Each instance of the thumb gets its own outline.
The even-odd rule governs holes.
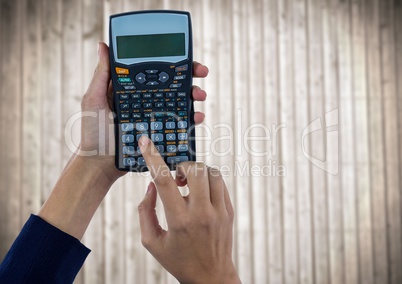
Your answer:
[[[156,247],[159,243],[158,239],[161,237],[164,231],[160,226],[155,210],[156,204],[157,193],[155,183],[151,182],[148,187],[146,194],[144,198],[138,207],[141,235],[141,240],[144,247],[151,251],[155,251]]]
[[[108,92],[110,77],[109,53],[109,48],[105,43],[101,42],[98,45],[98,64],[94,72],[94,74],[86,94],[90,97],[94,98],[95,97],[101,96],[105,98]]]

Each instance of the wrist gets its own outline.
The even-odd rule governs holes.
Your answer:
[[[232,264],[231,266],[223,271],[219,271],[214,273],[204,273],[204,272],[198,275],[196,274],[192,275],[189,279],[183,281],[182,281],[178,279],[180,283],[189,283],[196,284],[200,283],[221,284],[236,284],[241,283],[241,281],[239,277],[236,269],[234,265]],[[194,279],[192,280],[188,280],[190,279]]]
[[[97,162],[84,156],[74,155],[71,159],[61,175],[50,196],[41,209],[38,215],[44,220],[65,232],[79,239],[81,239],[93,215],[117,177],[105,173],[104,168]]]
[[[86,165],[86,167],[92,171],[94,175],[101,177],[103,181],[109,183],[111,186],[117,179],[126,174],[126,172],[121,171],[116,168],[114,164],[114,156],[104,155],[106,156],[89,156],[82,154],[81,150],[75,154],[76,158],[80,160],[80,162]]]
[[[233,263],[232,263],[229,269],[227,269],[225,275],[224,273],[224,277],[221,279],[220,283],[229,284],[236,284],[241,283],[241,282],[236,269]]]

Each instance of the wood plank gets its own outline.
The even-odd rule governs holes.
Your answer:
[[[399,2],[394,4],[394,10],[395,11],[394,20],[395,41],[396,41],[395,45],[396,49],[395,53],[396,69],[396,78],[402,78],[402,31],[400,28],[402,25],[402,5],[399,0]],[[401,80],[396,80],[397,90],[396,89],[397,95],[396,94],[398,111],[397,112],[398,130],[399,144],[402,140],[402,84]],[[402,159],[402,151],[399,146],[399,180],[400,186],[402,183],[402,165],[401,167]],[[402,196],[399,200],[401,210],[399,214],[402,216]],[[402,254],[402,250],[398,253]]]
[[[311,166],[311,176],[313,216],[314,259],[315,267],[315,273],[314,280],[318,283],[326,283],[330,281],[330,277],[329,250],[328,246],[329,242],[328,225],[328,200],[326,174],[324,170],[316,166]],[[323,56],[322,46],[323,42],[322,23],[323,2],[315,0],[308,0],[308,43],[309,71],[308,69],[309,83],[310,121],[312,122],[318,119],[323,119],[324,113],[324,106],[325,100],[323,94],[324,87],[323,76]],[[325,148],[324,144],[326,143],[324,129],[310,134],[310,150],[309,154],[314,158],[320,160],[325,160]]]
[[[97,50],[98,42],[102,40],[103,24],[102,20],[100,17],[103,13],[103,1],[82,0],[82,35],[82,61],[81,65],[82,71],[82,91],[84,92],[91,81],[95,69],[98,61]],[[104,229],[104,213],[105,215],[104,203],[102,203],[95,214],[90,223],[84,237],[83,243],[92,250],[91,253],[86,260],[83,267],[84,283],[105,283],[104,280],[105,275],[104,270],[105,262],[104,239],[103,235]]]
[[[372,199],[371,201],[369,162],[369,146],[368,111],[367,107],[368,103],[366,50],[365,35],[366,31],[365,24],[364,9],[365,1],[357,0],[352,0],[352,35],[353,39],[352,50],[353,56],[352,60],[353,84],[353,89],[355,109],[355,144],[359,145],[356,149],[356,183],[357,197],[358,227],[359,279],[361,283],[373,283],[373,244],[372,231],[371,208]]]
[[[296,156],[295,152],[296,148],[295,141],[295,118],[294,114],[295,110],[294,97],[294,72],[293,51],[292,47],[293,43],[292,32],[292,1],[280,1],[278,7],[279,21],[278,25],[279,41],[279,48],[278,52],[279,62],[279,103],[280,109],[279,118],[280,122],[286,123],[286,128],[280,131],[280,161],[286,169],[286,176],[281,179],[282,202],[283,202],[282,212],[283,224],[282,232],[284,241],[282,247],[283,252],[284,274],[284,283],[295,283],[299,277],[298,272],[297,224],[296,219],[297,206],[296,185],[297,174],[296,169]]]
[[[6,237],[7,233],[7,219],[5,214],[0,214],[0,259],[3,259],[9,248],[9,244],[3,241]],[[6,78],[6,74],[2,64],[4,55],[3,54],[3,46],[4,45],[0,44],[0,95],[3,99],[3,82]],[[0,170],[0,193],[3,197],[3,194],[7,194],[7,189],[4,185],[4,177],[6,173]],[[0,139],[0,165],[2,168],[6,166],[5,157],[5,152],[1,149],[3,149],[3,140],[5,139]],[[5,122],[6,121],[0,120],[0,134],[3,135],[6,127]],[[7,198],[0,198],[0,208],[7,208]],[[1,23],[0,27],[1,37],[3,27],[7,27],[8,22],[2,22],[3,17],[0,17],[0,23]],[[0,109],[1,113],[5,113],[5,105],[0,103]],[[3,5],[0,1],[0,15],[2,15]],[[2,210],[2,212],[6,210]]]
[[[250,141],[244,141],[245,147],[250,156],[249,163],[251,171],[247,178],[251,180],[250,191],[250,212],[249,221],[252,228],[252,261],[251,266],[253,267],[252,276],[252,282],[264,283],[268,283],[268,270],[265,268],[268,262],[266,237],[268,232],[267,224],[266,205],[266,183],[267,179],[272,178],[267,166],[271,161],[271,156],[269,153],[269,143],[267,143],[271,138],[270,125],[266,123],[264,111],[265,111],[264,65],[261,56],[264,52],[264,47],[262,37],[262,20],[263,16],[261,12],[262,6],[262,1],[258,0],[254,0],[249,2],[247,9],[248,29],[247,51],[248,63],[248,68],[254,71],[249,73],[249,102],[250,106],[248,130],[245,130],[245,136]],[[224,97],[219,103],[223,107],[228,107]],[[218,113],[225,113],[224,108]],[[221,46],[218,42],[214,45]],[[220,33],[215,36],[218,38]],[[222,29],[222,33],[226,32]]]
[[[339,140],[339,126],[338,129],[333,129],[334,131],[326,133],[326,143],[327,147],[326,156],[327,170],[332,172],[327,175],[328,197],[329,202],[328,207],[329,247],[330,253],[330,276],[332,283],[340,283],[344,282],[344,254],[343,245],[344,247],[342,208],[342,194],[340,177]],[[326,114],[324,127],[327,128],[329,124],[333,124],[338,125],[339,107],[339,97],[338,73],[337,36],[336,32],[337,24],[337,2],[333,1],[326,1],[323,12],[323,38],[324,70],[324,77],[325,109]],[[336,126],[331,127],[336,128]]]
[[[3,240],[5,236],[7,218],[1,214],[0,215],[0,259],[2,260],[6,253],[8,249],[7,244],[4,243]],[[2,52],[3,50],[3,46],[4,45],[0,44],[0,94],[1,100],[3,97],[3,82],[6,78],[4,72],[6,71],[1,67],[3,66],[2,62],[4,56]],[[7,190],[4,186],[3,182],[4,178],[3,178],[5,173],[2,171],[0,171],[0,195],[6,194]],[[5,164],[4,153],[1,149],[3,149],[3,139],[0,139],[0,166],[3,168]],[[0,198],[0,208],[6,208],[6,204],[7,200],[6,198]],[[5,125],[4,121],[0,120],[0,134],[4,134]],[[2,114],[5,108],[4,104],[0,104],[0,110]],[[6,26],[2,21],[0,17],[0,21],[1,25],[0,28],[0,32],[2,32],[2,27]],[[0,1],[0,15],[2,15],[2,9],[3,5]]]
[[[368,19],[366,36],[368,71],[369,113],[369,122],[370,134],[369,138],[370,152],[370,171],[372,191],[372,222],[373,226],[374,256],[374,283],[387,283],[389,279],[388,270],[387,234],[386,225],[386,207],[385,209],[386,197],[384,192],[385,186],[385,175],[383,129],[383,114],[382,110],[383,98],[381,92],[380,37],[379,0],[372,0],[366,3],[366,10],[365,17]]]
[[[209,73],[208,80],[201,83],[203,87],[208,90],[209,98],[202,104],[201,109],[208,113],[203,124],[199,127],[199,131],[204,138],[201,139],[200,147],[197,150],[197,160],[209,164],[216,164],[214,149],[211,147],[214,140],[217,139],[217,132],[213,130],[214,123],[219,120],[219,98],[217,92],[217,79],[219,75],[218,63],[216,59],[216,45],[217,35],[216,31],[217,9],[215,1],[208,0],[202,2],[200,13],[202,20],[202,48],[201,48],[203,63],[209,67]],[[196,103],[197,107],[201,103]]]
[[[63,0],[62,5],[62,76],[62,106],[61,117],[63,129],[67,122],[72,116],[80,111],[81,107],[81,99],[85,90],[82,84],[82,68],[76,68],[81,65],[82,59],[82,24],[81,20],[82,16],[81,5],[81,1],[69,0]],[[62,161],[63,167],[74,152],[74,147],[67,147],[66,143],[62,143]],[[62,132],[63,137],[63,141],[66,139],[65,134],[67,132],[71,135],[71,139],[78,144],[80,133],[80,127],[73,127],[73,129]]]
[[[265,16],[263,18],[263,43],[264,47],[263,60],[265,67],[263,81],[264,79],[265,97],[264,103],[266,124],[276,129],[281,122],[279,118],[279,98],[278,94],[279,88],[279,59],[278,55],[279,50],[278,45],[278,24],[279,20],[278,9],[278,2],[273,0],[271,1],[263,1],[262,11]],[[267,254],[268,260],[267,264],[268,274],[268,283],[283,283],[283,277],[284,261],[282,248],[283,244],[282,227],[282,197],[280,187],[280,178],[277,176],[267,179],[266,189],[267,193],[266,200],[267,205],[266,209],[267,227],[268,231],[267,236]],[[273,138],[269,149],[272,156],[272,162],[282,167],[279,155],[280,147],[278,134]]]
[[[38,1],[28,0],[24,0],[22,6],[23,12],[22,25],[26,28],[22,29],[23,59],[23,69],[22,110],[22,158],[23,156],[22,171],[21,216],[21,222],[25,222],[31,213],[37,213],[41,205],[40,200],[41,187],[40,172],[41,159],[40,138],[40,114],[39,110],[41,105],[40,78],[40,68],[39,64],[40,60],[40,14],[41,10]]]
[[[295,135],[294,139],[296,147],[296,170],[297,178],[295,188],[297,192],[297,213],[298,251],[298,266],[299,276],[297,281],[301,283],[313,283],[313,268],[314,264],[312,251],[313,247],[311,232],[312,232],[312,206],[310,196],[311,181],[310,179],[311,165],[302,152],[303,145],[309,148],[308,136],[305,142],[301,134],[306,126],[310,123],[309,119],[308,80],[307,76],[308,72],[307,58],[307,9],[305,0],[294,0],[292,11],[293,15],[292,26],[293,42],[292,46],[293,52],[294,99],[295,103]]]
[[[41,139],[42,153],[48,153],[42,156],[41,167],[42,190],[41,199],[42,204],[46,200],[58,178],[62,170],[61,155],[63,130],[61,119],[62,105],[61,101],[62,95],[62,84],[61,80],[62,76],[62,35],[61,4],[60,0],[53,1],[47,0],[43,0],[41,7],[42,11],[41,26],[42,49],[41,56],[41,76],[40,87],[42,95],[41,112]],[[47,154],[52,152],[52,155]]]
[[[235,128],[235,146],[236,152],[235,161],[242,170],[249,162],[249,154],[245,151],[242,139],[245,129],[249,126],[248,113],[250,112],[248,100],[244,100],[244,94],[248,94],[249,83],[248,80],[248,69],[243,67],[249,64],[246,56],[244,56],[244,51],[247,50],[247,39],[248,37],[246,17],[247,6],[245,1],[237,0],[233,2],[232,19],[232,28],[231,33],[233,34],[232,43],[234,47],[233,52],[233,74],[235,78],[241,78],[243,79],[233,81],[234,98],[235,120],[233,123]],[[247,177],[247,171],[244,173],[236,173],[235,204],[236,231],[237,237],[236,242],[238,258],[237,267],[240,277],[244,283],[253,283],[253,278],[252,274],[253,268],[252,263],[252,249],[251,240],[252,228],[250,225],[250,194],[249,196],[250,181]]]
[[[1,1],[0,28],[0,40],[2,44],[1,57],[1,77],[6,79],[2,81],[1,91],[2,97],[0,119],[3,123],[1,136],[3,141],[1,147],[2,154],[1,161],[2,165],[1,186],[2,202],[0,203],[2,211],[0,222],[0,237],[1,241],[0,250],[0,259],[2,259],[10,247],[21,228],[22,222],[21,213],[21,188],[22,158],[21,154],[22,140],[21,132],[22,128],[22,118],[21,114],[22,106],[22,86],[23,82],[20,78],[23,76],[21,59],[22,49],[21,37],[22,33],[22,10],[21,2],[13,3],[9,1]]]
[[[382,77],[381,84],[381,92],[383,95],[383,110],[384,114],[383,123],[384,128],[385,166],[386,202],[387,226],[387,244],[389,264],[388,263],[389,283],[402,283],[402,252],[401,218],[400,191],[401,185],[400,183],[399,170],[401,163],[397,154],[400,147],[400,141],[398,135],[398,115],[396,87],[395,41],[394,20],[395,22],[394,1],[389,0],[380,2],[381,48],[381,73]]]
[[[339,77],[339,122],[341,126],[340,141],[340,159],[341,173],[340,171],[342,193],[343,219],[344,251],[345,256],[344,260],[345,270],[345,283],[358,283],[358,277],[357,241],[356,206],[355,156],[354,125],[354,110],[352,90],[353,82],[351,65],[352,61],[351,46],[351,18],[349,2],[339,1],[337,8],[337,41]]]

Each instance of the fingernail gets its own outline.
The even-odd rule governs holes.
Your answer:
[[[97,51],[98,55],[99,57],[100,55],[100,43],[98,43]]]
[[[139,141],[139,145],[141,146],[145,146],[149,144],[149,140],[148,137],[144,136],[142,136]]]
[[[147,196],[148,192],[149,194],[152,188],[151,184],[152,186],[152,182],[150,182],[147,188],[146,194]]]

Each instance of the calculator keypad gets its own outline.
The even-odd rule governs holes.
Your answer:
[[[120,132],[122,142],[121,151],[123,155],[123,165],[127,167],[145,166],[145,162],[141,155],[138,145],[138,140],[144,135],[148,137],[152,140],[160,154],[164,157],[167,163],[178,163],[184,161],[188,161],[187,153],[189,150],[187,129],[188,131],[188,98],[185,92],[157,90],[150,91],[138,90],[131,94],[121,94],[120,97]]]
[[[165,160],[169,166],[188,160],[193,149],[190,148],[188,132],[191,125],[189,121],[189,108],[192,104],[190,98],[190,86],[183,88],[190,72],[188,63],[178,66],[171,66],[167,68],[149,68],[138,71],[121,67],[116,67],[117,83],[114,87],[118,108],[119,138],[121,142],[119,146],[120,160],[124,167],[133,170],[146,166],[145,161],[141,154],[138,144],[139,139],[143,136],[149,137],[153,142],[157,150]]]

